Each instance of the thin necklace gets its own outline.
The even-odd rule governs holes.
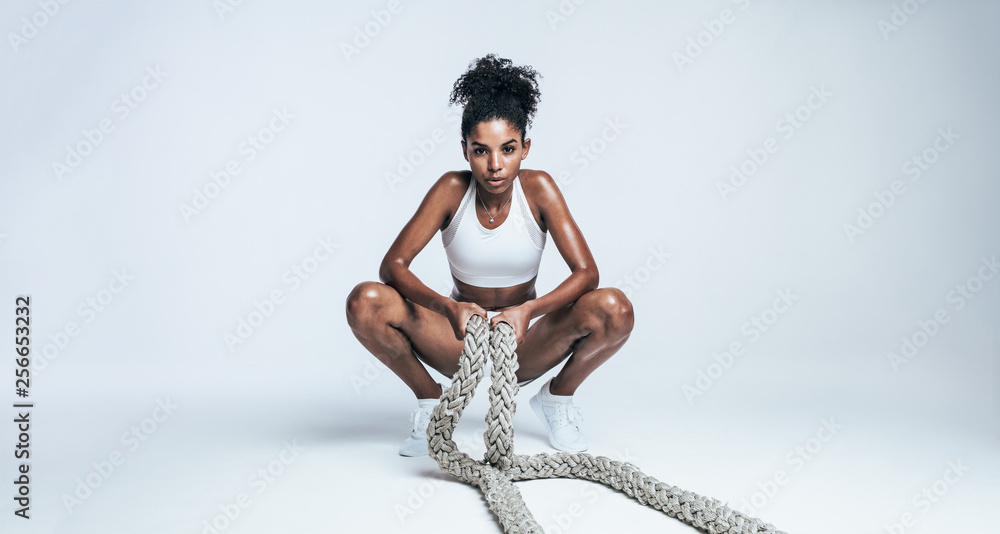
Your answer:
[[[477,196],[480,200],[484,207],[484,209],[490,217],[490,224],[494,223],[494,218],[495,216],[491,214],[482,199],[478,194],[478,187],[477,189]],[[496,215],[498,216],[503,209],[506,205],[512,199],[513,193],[513,182],[511,186],[512,191],[510,196],[506,202],[499,208]]]

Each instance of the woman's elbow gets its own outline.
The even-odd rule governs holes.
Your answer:
[[[600,281],[599,273],[596,267],[592,268],[586,268],[582,270],[585,276],[586,283],[586,287],[587,291],[591,291],[597,289],[599,286],[599,279]]]
[[[379,269],[379,279],[383,284],[391,285],[395,278],[395,268],[398,263],[397,261],[391,261],[387,260],[382,262]]]

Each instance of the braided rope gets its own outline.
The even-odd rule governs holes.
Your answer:
[[[516,455],[513,451],[513,418],[518,387],[515,374],[518,367],[513,328],[503,321],[491,330],[481,316],[473,315],[468,322],[458,371],[433,411],[428,428],[428,450],[443,471],[481,489],[490,508],[507,534],[544,533],[525,504],[513,481],[548,478],[576,478],[599,482],[622,492],[638,501],[710,534],[785,534],[771,525],[732,509],[719,501],[671,486],[641,472],[634,465],[584,453],[537,454],[532,456]],[[476,461],[458,449],[452,437],[464,409],[471,401],[477,386],[483,378],[488,353],[493,360],[490,408],[486,417],[487,429],[483,436],[487,447],[485,461]]]

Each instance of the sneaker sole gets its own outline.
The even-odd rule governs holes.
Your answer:
[[[399,450],[399,455],[405,457],[413,457],[428,456],[429,452],[427,448],[425,442],[425,448],[421,452],[417,452],[412,454],[407,453],[411,451],[405,449],[405,446]]]

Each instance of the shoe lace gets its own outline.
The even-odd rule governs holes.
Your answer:
[[[419,407],[410,414],[410,421],[413,422],[413,427],[411,431],[412,434],[419,436],[424,434],[428,425],[433,407],[427,409],[419,408]]]
[[[575,426],[579,429],[579,425],[583,420],[582,410],[570,403],[560,403],[555,406],[555,410],[553,416],[553,420],[554,426],[558,427]]]

